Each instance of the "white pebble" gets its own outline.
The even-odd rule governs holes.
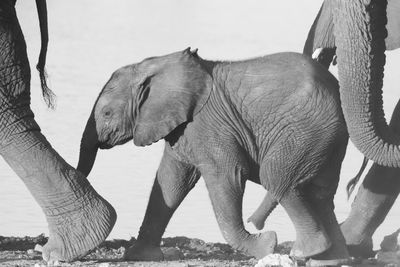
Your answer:
[[[36,244],[34,248],[35,251],[42,252],[43,251],[43,247],[41,245],[37,244]]]
[[[53,267],[57,266],[61,266],[60,262],[57,260],[55,261],[54,261],[50,263],[48,263],[48,266],[55,266]]]
[[[262,259],[261,258],[255,266],[256,267],[276,266],[288,267],[292,267],[296,266],[296,264],[288,255],[274,254],[269,254]]]

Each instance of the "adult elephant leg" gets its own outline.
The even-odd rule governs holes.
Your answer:
[[[360,187],[352,205],[351,211],[347,219],[342,223],[341,228],[346,240],[350,253],[354,256],[360,256],[365,257],[374,255],[372,240],[372,236],[378,227],[384,220],[400,192],[400,169],[396,168],[384,167],[377,164],[373,164]],[[399,135],[400,133],[400,101],[398,101],[390,122],[390,128]]]
[[[13,6],[13,1],[1,1],[0,6],[0,135],[0,154],[23,181],[45,213],[49,228],[49,240],[43,251],[43,258],[47,261],[63,260],[70,261],[82,257],[102,242],[109,234],[116,220],[116,215],[112,206],[101,197],[97,193],[83,176],[64,161],[41,133],[39,127],[33,118],[34,116],[29,106],[30,102],[30,70],[26,52],[26,48],[22,33],[17,20]]]
[[[341,228],[346,240],[346,243],[352,256],[370,257],[374,255],[372,237],[377,228],[384,220],[395,201],[400,191],[400,170],[396,168],[390,168],[381,166],[374,164],[369,171],[365,179],[359,189],[352,205],[351,211],[347,219],[342,223]]]
[[[233,166],[228,168],[226,175],[219,176],[208,170],[201,170],[211,199],[215,215],[222,233],[225,239],[233,248],[241,250],[248,254],[257,258],[262,258],[267,255],[273,253],[277,243],[276,233],[271,231],[266,232],[259,234],[250,234],[244,227],[242,215],[242,202],[245,183],[244,172],[240,166]],[[216,173],[223,173],[221,170]]]
[[[143,260],[148,261],[163,260],[163,255],[160,248],[161,238],[172,215],[189,192],[195,185],[201,176],[194,166],[188,164],[177,160],[173,153],[167,144],[156,176],[145,215],[136,243],[128,249],[124,256],[128,260]]]
[[[49,262],[59,260],[70,261],[80,258],[104,241],[110,232],[116,220],[116,214],[112,206],[97,193],[83,176],[62,159],[60,155],[55,151],[40,132],[39,128],[33,119],[33,113],[28,108],[2,113],[0,120],[3,124],[7,116],[7,123],[1,131],[1,155],[24,182],[46,215],[49,229],[49,240],[43,249],[43,259]]]

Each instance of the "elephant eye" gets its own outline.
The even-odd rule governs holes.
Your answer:
[[[112,116],[112,111],[109,109],[107,109],[103,111],[103,116],[107,118],[108,118]]]

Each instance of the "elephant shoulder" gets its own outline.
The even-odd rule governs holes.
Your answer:
[[[316,86],[318,87],[323,86],[321,87],[327,88],[338,91],[339,85],[338,81],[332,73],[325,67],[308,56],[303,54],[291,52],[283,53],[289,59],[291,63],[290,67],[294,73],[292,73],[304,81],[302,83],[312,88]]]
[[[327,100],[339,103],[340,99],[339,92],[339,85],[338,81],[335,76],[330,73],[329,70],[322,65],[306,55],[297,53],[291,53],[287,55],[292,60],[291,69],[292,69],[290,75],[295,77],[295,82],[298,86],[297,87],[297,96],[301,95],[308,99],[311,98],[316,97],[320,98],[321,96]]]

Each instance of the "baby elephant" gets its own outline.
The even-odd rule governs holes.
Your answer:
[[[272,198],[285,208],[296,228],[297,237],[291,254],[296,257],[329,260],[348,259],[347,249],[334,214],[333,198],[337,188],[341,164],[347,144],[348,136],[340,105],[337,80],[323,67],[311,59],[296,53],[282,53],[236,62],[221,62],[205,60],[189,49],[163,56],[148,58],[139,63],[123,67],[114,72],[100,93],[83,133],[78,170],[88,175],[93,166],[98,148],[107,149],[123,144],[132,139],[136,146],[149,145],[161,139],[165,139],[165,150],[157,172],[144,220],[140,229],[137,242],[125,254],[126,259],[147,260],[159,260],[163,258],[160,248],[160,240],[173,213],[202,175],[204,179],[221,232],[229,244],[259,258],[271,253],[276,243],[275,233],[251,234],[245,230],[242,215],[242,201],[246,180],[260,184],[268,190]]]

